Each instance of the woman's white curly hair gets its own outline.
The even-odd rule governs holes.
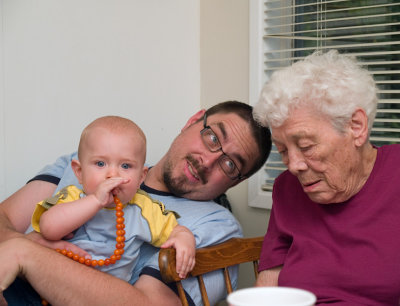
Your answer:
[[[368,127],[370,133],[376,113],[378,99],[376,85],[368,70],[362,68],[355,58],[339,53],[334,49],[326,53],[316,52],[290,66],[274,72],[262,90],[260,98],[253,111],[254,118],[262,125],[280,127],[288,117],[291,109],[306,107],[311,104],[323,114],[329,117],[333,125],[338,131],[342,131],[349,122],[355,110],[360,108],[364,110],[368,117]]]

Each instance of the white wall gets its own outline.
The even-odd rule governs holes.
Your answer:
[[[204,107],[208,107],[220,101],[233,99],[249,103],[249,1],[239,0],[201,0],[201,24],[200,28],[201,48],[201,100]],[[242,225],[246,237],[265,235],[270,210],[248,207],[247,191],[248,179],[228,191],[228,196],[233,208],[233,212]]]
[[[5,192],[5,173],[4,168],[5,170],[4,163],[5,159],[4,150],[5,146],[4,139],[4,95],[3,62],[3,36],[1,33],[3,33],[3,27],[2,16],[1,12],[3,12],[3,2],[0,0],[0,196],[0,200],[3,199]]]
[[[142,127],[148,138],[148,161],[154,162],[163,154],[188,117],[200,107],[208,107],[218,102],[231,99],[249,102],[249,49],[248,5],[250,0],[100,0],[0,0],[0,200],[21,186],[45,164],[51,162],[61,154],[72,151],[76,148],[81,129],[95,117],[106,114],[119,114],[133,119]],[[247,180],[228,192],[235,216],[240,220],[246,237],[262,235],[266,232],[269,210],[249,207],[247,201]],[[252,268],[241,269],[240,287],[247,287],[253,284]]]
[[[199,11],[199,1],[175,0],[70,0],[66,1],[46,0],[0,0],[0,79],[0,199],[4,198],[19,188],[43,166],[62,154],[75,151],[82,128],[96,117],[108,114],[122,115],[132,119],[141,126],[148,138],[148,162],[157,161],[165,152],[173,138],[185,124],[188,117],[200,108]]]
[[[200,9],[201,13],[200,17],[201,65],[201,99],[203,106],[207,107],[223,100],[234,99],[244,102],[249,103],[249,2],[254,0],[201,0]],[[267,228],[270,210],[248,207],[248,179],[228,191],[228,197],[232,206],[233,213],[242,225],[245,237],[263,236]],[[252,264],[247,264],[240,267],[239,282],[239,288],[249,287],[253,285],[255,280]]]

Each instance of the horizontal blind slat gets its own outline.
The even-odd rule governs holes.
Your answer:
[[[317,49],[321,50],[325,50],[334,48],[338,50],[339,50],[347,48],[373,47],[384,46],[395,46],[400,45],[400,41],[389,41],[385,42],[378,42],[366,44],[362,43],[363,44],[343,44],[331,46],[321,46]],[[287,52],[302,51],[312,51],[316,49],[315,45],[314,47],[294,48],[287,48],[274,50],[268,49],[270,50],[265,50],[264,54],[275,53]]]
[[[400,15],[400,13],[394,13],[376,14],[368,15],[354,16],[348,17],[344,17],[325,19],[323,21],[326,24],[333,22],[354,21],[362,19],[364,20],[367,19],[376,18],[387,17],[396,16]],[[320,22],[321,22],[321,20],[311,20],[313,21],[297,22],[290,22],[286,24],[282,22],[282,26],[286,26],[291,25],[289,26],[301,25],[314,24]],[[285,17],[289,19],[288,17],[293,17],[288,15],[289,16],[279,16],[266,18],[266,21],[283,20],[285,19]]]
[[[336,49],[358,58],[376,80],[379,97],[377,115],[371,133],[371,142],[376,142],[380,144],[393,142],[400,143],[400,57],[400,17],[400,1],[392,2],[382,0],[378,2],[371,1],[341,0],[312,1],[305,3],[298,1],[271,0],[266,2],[263,27],[264,31],[263,42],[266,47],[263,52],[264,60],[263,70],[266,78],[274,71],[302,59],[316,49],[322,50]],[[276,175],[287,168],[281,161],[275,149],[265,166],[265,183],[260,187],[264,190],[271,191]]]
[[[348,31],[355,32],[355,30],[362,29],[376,28],[400,25],[400,22],[390,22],[388,23],[370,24],[355,26],[335,27],[328,28],[324,28],[323,31],[326,32],[334,32],[347,30]],[[307,30],[292,31],[284,32],[280,32],[274,33],[277,35],[290,35],[296,33],[296,34],[309,33],[320,31],[320,29],[316,28],[315,29]]]
[[[326,36],[328,37],[320,36],[288,36],[272,34],[268,35],[269,34],[265,35],[265,38],[278,38],[282,39],[299,40],[317,40],[322,41],[350,39],[359,38],[376,37],[387,36],[400,35],[400,31],[395,31],[397,32],[384,32],[376,33],[356,34],[352,35],[332,36]]]

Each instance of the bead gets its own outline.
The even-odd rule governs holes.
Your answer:
[[[110,256],[110,258],[95,260],[85,259],[85,258],[65,249],[54,249],[59,253],[72,259],[82,264],[89,266],[96,267],[97,265],[102,266],[104,265],[107,266],[116,262],[116,261],[121,259],[121,256],[124,252],[125,242],[124,244],[125,238],[125,229],[124,231],[125,226],[124,222],[125,220],[123,217],[124,214],[122,210],[123,209],[123,205],[118,198],[114,195],[114,201],[116,205],[116,229],[117,227],[116,236],[116,249],[114,250],[114,254]],[[45,300],[42,300],[42,305],[49,305]],[[43,304],[43,303],[47,303],[47,304]]]
[[[125,241],[125,237],[123,236],[118,236],[117,235],[116,240],[119,244],[119,242],[124,242]]]
[[[124,215],[123,211],[117,211],[116,214],[117,217],[123,217]]]
[[[119,242],[121,243],[117,243],[116,246],[117,249],[123,249],[125,245],[124,242]]]
[[[121,223],[123,224],[116,224],[116,226],[117,230],[121,230],[125,228],[125,224]]]
[[[125,234],[125,230],[117,230],[116,233],[117,236],[124,236]]]

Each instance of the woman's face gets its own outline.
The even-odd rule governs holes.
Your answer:
[[[312,201],[323,204],[337,203],[345,201],[359,191],[360,185],[361,166],[362,161],[350,127],[345,129],[344,133],[340,133],[333,127],[328,118],[315,111],[304,108],[293,110],[287,120],[279,127],[271,127],[272,137],[275,144],[290,172],[298,178],[305,192]]]

